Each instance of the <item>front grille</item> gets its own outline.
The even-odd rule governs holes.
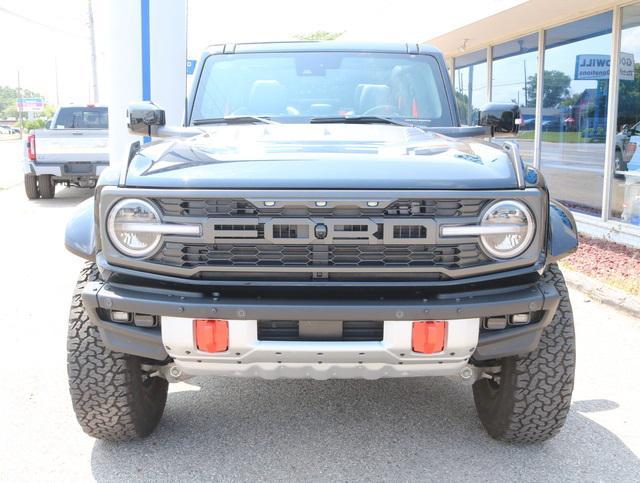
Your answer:
[[[181,268],[208,267],[302,267],[321,271],[323,267],[342,267],[349,268],[372,267],[439,267],[450,269],[469,267],[486,263],[488,259],[476,244],[438,245],[287,245],[265,244],[198,244],[166,243],[160,252],[153,257],[154,262]]]
[[[477,224],[485,207],[494,200],[490,197],[464,198],[448,197],[418,198],[414,196],[398,197],[390,203],[388,195],[366,197],[355,191],[352,197],[332,198],[330,192],[302,198],[274,194],[272,199],[267,192],[257,194],[255,198],[245,198],[245,193],[235,192],[229,198],[198,195],[191,197],[150,197],[170,223],[196,223],[203,228],[199,237],[166,236],[159,251],[144,262],[150,270],[156,268],[183,270],[183,275],[199,279],[231,280],[284,280],[291,281],[323,279],[330,281],[439,280],[456,278],[452,271],[491,266],[494,262],[485,255],[476,236],[447,240],[439,236],[441,223]]]
[[[359,341],[379,341],[383,340],[383,321],[343,321],[341,333],[328,337],[308,337],[300,334],[299,325],[299,321],[277,320],[260,320],[258,323],[258,340],[267,341],[296,341],[319,340],[352,342]],[[314,324],[323,324],[323,322],[319,321]]]
[[[341,206],[333,208],[309,207],[301,203],[290,202],[284,207],[277,207],[255,206],[247,200],[240,198],[233,199],[175,198],[160,198],[156,200],[164,214],[172,216],[213,217],[225,216],[232,217],[255,216],[290,216],[367,217],[376,216],[401,217],[475,217],[479,215],[483,208],[489,200],[483,199],[399,199],[393,202],[386,207],[375,207]]]

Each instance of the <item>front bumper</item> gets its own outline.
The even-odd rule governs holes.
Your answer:
[[[157,361],[172,360],[187,375],[213,374],[236,376],[325,378],[372,378],[402,376],[453,375],[470,362],[478,364],[500,358],[528,353],[536,348],[542,331],[554,315],[559,302],[559,295],[553,286],[539,282],[522,286],[442,295],[427,299],[331,298],[267,298],[213,297],[200,293],[146,288],[100,282],[88,283],[81,297],[92,322],[99,328],[103,341],[111,350],[133,354]],[[307,341],[259,341],[256,334],[257,320],[314,320],[318,321],[384,320],[384,336],[382,341],[351,342]],[[411,351],[411,325],[413,320],[447,320],[449,325],[444,351],[434,354],[419,354]],[[229,348],[228,352],[211,354],[198,351],[195,346],[192,319],[229,319]],[[480,328],[480,320],[485,317],[515,314],[528,312],[542,314],[536,321],[526,325],[490,331]],[[107,314],[113,310],[161,316],[160,327],[146,328],[110,321]]]

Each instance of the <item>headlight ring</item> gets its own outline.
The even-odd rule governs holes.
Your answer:
[[[522,202],[514,200],[500,200],[487,207],[481,220],[481,227],[495,227],[495,233],[481,235],[480,240],[484,249],[491,257],[499,259],[507,259],[514,258],[523,253],[529,246],[535,234],[535,221],[529,208]]]
[[[149,202],[141,199],[128,198],[119,201],[110,209],[107,221],[107,231],[110,241],[118,251],[125,255],[136,258],[146,258],[156,251],[161,242],[162,236],[155,229],[161,222],[161,217],[157,208]]]

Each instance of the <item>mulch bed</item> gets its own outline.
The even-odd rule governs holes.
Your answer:
[[[630,248],[626,246],[603,240],[580,235],[580,244],[577,252],[562,261],[569,269],[580,272],[634,295],[640,295],[640,249]]]

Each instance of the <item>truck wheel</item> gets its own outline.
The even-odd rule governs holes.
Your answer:
[[[24,181],[25,191],[28,199],[32,200],[40,198],[40,194],[38,190],[37,177],[32,174],[24,174]]]
[[[40,195],[43,199],[50,199],[54,198],[55,194],[55,185],[52,178],[52,175],[38,175],[38,184]]]
[[[499,372],[491,379],[481,378],[473,384],[473,391],[475,404],[481,421],[487,431],[493,438],[507,442],[528,443],[539,442],[549,439],[558,433],[564,425],[569,410],[574,381],[575,361],[575,341],[572,310],[568,293],[563,276],[558,266],[554,264],[547,269],[543,277],[545,281],[553,284],[561,297],[558,309],[553,319],[543,332],[537,349],[523,357],[509,357],[500,361]]]
[[[162,415],[167,398],[168,382],[161,377],[153,377],[141,367],[141,359],[127,354],[109,351],[102,343],[98,329],[90,322],[82,304],[81,293],[86,283],[100,279],[95,263],[88,263],[81,272],[73,295],[70,312],[67,346],[67,365],[69,385],[74,412],[83,430],[92,437],[112,441],[125,441],[149,435],[156,427]]]

